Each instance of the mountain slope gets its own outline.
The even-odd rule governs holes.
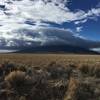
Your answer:
[[[99,54],[96,52],[92,51],[85,48],[75,46],[65,45],[59,45],[61,46],[55,45],[50,45],[48,46],[44,46],[30,47],[24,48],[18,51],[17,53],[75,53],[79,54],[77,53],[82,54]]]

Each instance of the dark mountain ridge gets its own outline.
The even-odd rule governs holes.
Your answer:
[[[30,47],[24,48],[16,52],[19,53],[67,53],[80,54],[100,54],[96,52],[85,48],[75,46],[67,45],[49,45],[47,46],[42,46]]]

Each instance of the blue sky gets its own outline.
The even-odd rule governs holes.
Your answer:
[[[79,32],[81,35],[89,39],[97,41],[100,41],[100,16],[96,17],[94,19],[90,19],[85,23],[77,25],[75,26],[82,26],[82,28],[81,32]],[[83,10],[87,12],[92,9],[95,8],[95,9],[100,8],[100,0],[71,0],[68,6],[71,10],[75,11],[76,10]]]
[[[23,46],[34,46],[41,45],[60,44],[66,44],[71,45],[82,46],[88,48],[100,47],[100,27],[99,29],[100,23],[100,0],[0,0],[0,48],[8,47],[9,48],[15,47],[20,48]]]
[[[98,5],[100,1],[100,0],[70,0],[68,7],[72,10],[80,9],[83,10],[87,11],[92,8],[96,8]]]

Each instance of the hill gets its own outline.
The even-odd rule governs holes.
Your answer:
[[[24,48],[16,52],[19,53],[69,53],[82,54],[100,54],[91,50],[89,50],[85,48],[75,46],[67,45],[59,45],[61,46],[57,45],[50,45],[46,46],[42,46],[30,47]]]

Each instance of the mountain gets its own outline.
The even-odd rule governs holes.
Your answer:
[[[42,46],[30,47],[24,48],[16,52],[19,53],[67,53],[80,54],[100,54],[94,51],[90,50],[89,50],[85,48],[75,46],[67,45],[59,45],[61,46],[57,45],[50,45],[46,46]]]

